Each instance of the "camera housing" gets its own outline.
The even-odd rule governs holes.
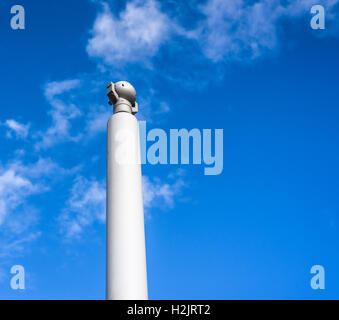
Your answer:
[[[138,112],[138,104],[136,101],[136,91],[134,87],[130,83],[126,81],[120,81],[115,83],[111,82],[107,85],[107,95],[109,98],[109,104],[114,106],[114,113],[121,112],[126,112],[130,113],[134,115]]]

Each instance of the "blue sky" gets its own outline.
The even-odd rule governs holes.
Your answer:
[[[263,1],[228,0],[184,1],[85,1],[73,0],[44,1],[2,0],[0,4],[0,59],[1,63],[0,156],[0,299],[105,299],[105,223],[106,123],[112,111],[107,102],[106,85],[109,81],[128,80],[137,88],[140,112],[137,119],[146,120],[148,129],[161,128],[167,132],[172,128],[224,129],[224,169],[221,175],[205,177],[202,165],[143,165],[149,296],[153,299],[339,299],[339,269],[338,138],[339,8],[337,0]],[[9,287],[12,265],[23,265],[26,272],[26,291],[15,291]],[[26,30],[10,29],[10,8],[17,3],[23,5],[26,13]],[[310,9],[315,4],[324,5],[326,12],[326,30],[312,30]],[[314,265],[323,265],[326,273],[326,290],[312,290],[310,269]]]

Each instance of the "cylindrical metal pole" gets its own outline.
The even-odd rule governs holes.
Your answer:
[[[107,224],[106,299],[111,300],[148,300],[146,260],[143,203],[142,194],[142,180],[140,158],[140,148],[139,127],[137,119],[130,112],[117,112],[108,120],[107,145]]]

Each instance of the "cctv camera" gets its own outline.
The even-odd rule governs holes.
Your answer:
[[[130,83],[126,81],[121,81],[114,83],[110,82],[107,87],[107,94],[110,100],[109,104],[114,106],[114,113],[121,112],[128,112],[134,114],[138,113],[138,105],[136,101],[136,91],[134,87]]]

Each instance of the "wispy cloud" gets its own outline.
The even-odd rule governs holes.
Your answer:
[[[70,102],[68,103],[59,97],[63,94],[67,93],[79,87],[82,82],[78,79],[74,79],[72,80],[67,80],[59,82],[50,82],[45,87],[45,97],[52,107],[49,113],[52,119],[52,123],[46,132],[41,132],[37,135],[40,137],[35,145],[36,149],[42,149],[50,147],[60,142],[69,141],[75,141],[79,140],[81,136],[78,135],[72,136],[70,131],[71,127],[70,121],[80,116],[81,113],[74,103]]]
[[[62,93],[67,92],[78,87],[81,83],[82,82],[78,79],[71,79],[73,80],[56,81],[50,82],[46,84],[45,89],[45,96],[48,100],[49,101],[53,101],[53,99],[57,96],[61,95]]]
[[[106,217],[106,189],[104,181],[89,180],[82,176],[78,176],[75,180],[72,188],[70,192],[70,196],[62,213],[58,218],[61,230],[65,240],[80,239],[87,228],[91,228],[96,223],[105,223]],[[151,179],[147,176],[143,176],[143,195],[145,214],[148,214],[152,208],[160,208],[165,211],[173,208],[176,198],[179,197],[185,184],[181,177],[174,181],[173,177],[169,177],[170,183],[165,183],[157,178]]]
[[[23,254],[27,248],[27,245],[36,240],[41,236],[41,232],[34,232],[30,233],[26,236],[11,241],[7,239],[2,240],[2,245],[0,249],[0,259],[12,257]]]
[[[103,223],[105,220],[106,196],[106,189],[103,182],[91,181],[82,176],[78,176],[75,180],[68,199],[66,208],[63,211],[59,218],[59,222],[61,227],[61,231],[64,235],[66,239],[75,238],[79,238],[82,234],[85,228],[91,226],[94,222],[99,222]]]
[[[200,25],[201,30],[200,43],[207,58],[216,62],[225,58],[234,59],[253,58],[257,57],[264,52],[273,48],[277,44],[276,21],[281,14],[281,7],[277,1],[263,1],[250,4],[246,1],[242,0],[227,1],[217,0],[209,0],[205,5],[201,7],[201,11],[205,16]]]
[[[148,121],[150,124],[156,118],[158,122],[161,118],[161,117],[168,113],[171,109],[169,105],[159,93],[158,91],[152,88],[144,88],[141,91],[140,98],[138,99],[139,107],[140,105],[138,116],[139,119]]]
[[[86,132],[86,136],[91,137],[99,133],[104,132],[106,132],[108,119],[112,116],[113,112],[109,109],[107,107],[101,106],[97,106],[99,107],[92,108],[92,110],[88,113],[86,121],[86,126],[85,128]]]
[[[266,0],[251,2],[244,0],[222,1],[224,0],[209,0],[199,8],[205,17],[201,21],[197,31],[200,35],[197,38],[206,57],[214,62],[238,60],[252,60],[261,56],[279,47],[280,43],[279,27],[281,19],[294,19],[303,16],[309,16],[310,9],[316,3],[311,0],[290,1],[270,0]],[[320,3],[326,7],[328,13],[327,18],[334,19],[334,8],[339,2],[338,0],[325,0]]]
[[[49,188],[48,184],[50,183],[50,173],[53,172],[54,176],[67,174],[69,172],[61,167],[50,159],[46,158],[40,158],[37,162],[24,164],[21,160],[15,160],[9,163],[5,166],[0,166],[0,227],[5,221],[6,217],[15,211],[20,205],[24,204],[26,200],[29,196],[47,191]],[[48,183],[46,181],[48,178]]]
[[[31,124],[22,124],[15,120],[9,119],[8,121],[7,119],[3,125],[4,126],[8,128],[6,129],[8,129],[6,134],[8,138],[13,138],[14,135],[17,138],[24,139],[28,136],[30,125]]]
[[[119,14],[115,14],[105,2],[99,1],[104,8],[98,15],[94,24],[91,37],[88,42],[87,51],[90,56],[99,59],[99,63],[113,66],[117,69],[124,67],[126,63],[131,62],[145,68],[149,67],[151,59],[158,55],[162,47],[164,55],[173,68],[156,65],[164,72],[165,77],[174,81],[181,79],[190,79],[189,75],[201,78],[201,72],[211,72],[204,67],[210,62],[214,64],[251,61],[268,54],[278,52],[283,36],[282,21],[310,17],[310,9],[315,3],[311,0],[288,1],[276,0],[266,0],[258,1],[236,0],[229,1],[219,0],[208,0],[198,5],[195,0],[189,4],[176,4],[177,9],[173,10],[167,3],[154,0],[141,1],[137,0],[127,1],[126,6]],[[337,17],[339,0],[324,0],[320,3],[326,8],[326,21],[334,21]],[[193,12],[197,20],[188,28],[185,22]],[[190,74],[183,74],[182,64],[186,64],[185,72]],[[166,13],[160,7],[167,7]],[[197,85],[197,79],[191,80]],[[171,74],[174,67],[176,74]],[[179,18],[174,14],[180,12]],[[187,86],[186,80],[181,82]],[[179,10],[185,6],[186,10]],[[176,58],[171,60],[172,55]]]
[[[18,160],[11,162],[10,167],[18,173],[31,179],[35,179],[41,183],[45,183],[46,177],[50,182],[54,178],[58,178],[58,176],[63,176],[67,175],[72,174],[78,170],[78,167],[70,169],[64,169],[57,163],[50,158],[39,158],[36,162],[32,163],[28,163],[24,164],[22,161]],[[49,175],[54,172],[53,176]]]
[[[16,209],[19,205],[23,203],[27,197],[42,190],[40,189],[42,188],[38,185],[32,183],[27,177],[16,172],[13,168],[9,167],[10,168],[0,170],[0,226],[2,225],[6,217],[10,211]]]
[[[93,73],[91,74],[81,74],[78,78],[71,80],[55,81],[47,83],[44,88],[44,94],[46,99],[50,106],[48,113],[52,120],[50,126],[43,130],[33,134],[35,150],[46,150],[61,144],[71,142],[78,143],[86,141],[105,131],[109,117],[113,114],[112,107],[100,105],[98,99],[98,91],[104,93],[107,84],[101,80],[102,74]],[[103,98],[103,103],[107,100]]]
[[[176,198],[181,196],[182,190],[186,185],[181,176],[175,180],[172,178],[167,179],[168,182],[163,182],[158,178],[151,179],[151,178],[147,176],[143,176],[143,197],[144,203],[145,213],[148,214],[152,208],[160,208],[166,210],[173,208]]]
[[[20,160],[16,159],[5,165],[0,165],[0,258],[7,257],[7,258],[23,254],[29,244],[39,237],[41,233],[36,230],[39,220],[40,210],[28,202],[33,195],[41,194],[49,190],[54,181],[54,177],[64,176],[71,173],[73,170],[66,170],[61,167],[50,159],[46,158],[41,158],[37,161],[32,163],[24,163]]]

